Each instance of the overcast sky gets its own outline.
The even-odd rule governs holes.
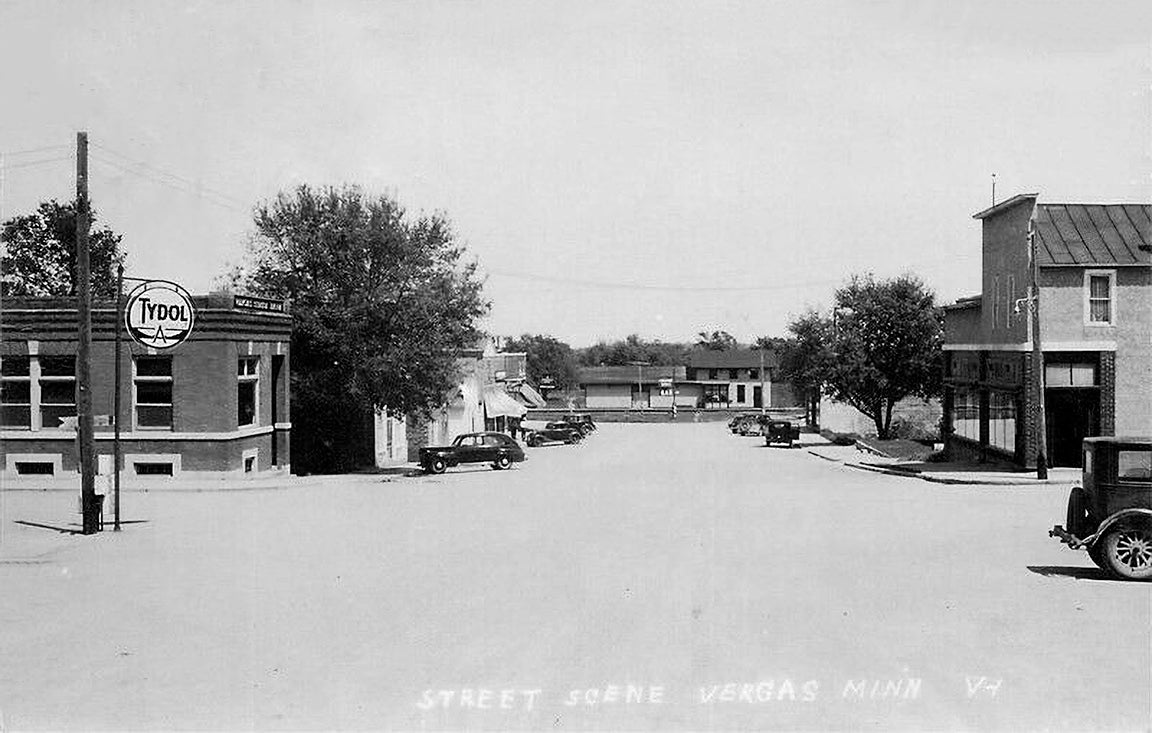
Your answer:
[[[979,291],[979,225],[970,215],[991,203],[991,174],[997,173],[997,198],[1034,191],[1047,201],[1148,202],[1152,194],[1152,2],[585,2],[60,2],[0,0],[0,150],[6,163],[0,217],[27,212],[41,199],[72,197],[74,133],[87,129],[92,143],[91,194],[102,221],[123,234],[132,275],[171,278],[200,293],[243,253],[252,204],[298,184],[354,184],[395,195],[412,212],[444,211],[488,278],[485,291],[494,304],[486,327],[495,334],[548,333],[578,346],[629,334],[683,341],[702,329],[723,328],[743,340],[784,331],[788,318],[810,306],[827,309],[833,290],[853,272],[918,273],[945,301]]]

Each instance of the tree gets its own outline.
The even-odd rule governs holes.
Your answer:
[[[888,439],[894,404],[908,396],[932,397],[939,394],[942,386],[941,361],[942,323],[934,302],[934,294],[911,274],[880,282],[870,275],[853,277],[847,285],[836,292],[835,323],[812,323],[812,329],[832,330],[833,342],[832,359],[812,362],[826,373],[825,383],[832,397],[849,404],[873,420],[880,438]]]
[[[510,340],[505,346],[506,351],[527,353],[527,377],[530,382],[538,385],[548,377],[560,390],[565,390],[577,383],[576,358],[571,348],[568,344],[546,335],[535,335],[523,334],[518,339]]]
[[[788,323],[791,338],[763,337],[756,342],[758,347],[774,348],[779,357],[780,377],[792,384],[798,393],[805,395],[806,410],[810,424],[815,424],[820,395],[829,376],[829,372],[834,360],[833,343],[831,323],[814,310],[810,310]]]
[[[447,402],[456,385],[456,353],[478,339],[477,321],[489,310],[474,263],[462,263],[464,252],[443,215],[408,217],[397,202],[385,196],[370,196],[356,186],[316,189],[303,185],[255,208],[255,230],[246,263],[229,276],[233,284],[252,293],[291,300],[294,324],[292,345],[293,463],[307,470],[346,470],[366,461],[365,427],[373,408],[384,408],[392,415],[427,414]]]
[[[626,365],[638,361],[646,362],[652,365],[677,366],[683,365],[689,347],[683,344],[654,341],[646,341],[636,334],[631,334],[623,340],[609,343],[603,342],[578,350],[577,357],[579,364],[585,366],[617,366]]]
[[[0,239],[4,244],[7,252],[3,262],[3,274],[12,278],[5,293],[16,296],[70,296],[76,294],[76,226],[74,201],[62,204],[54,199],[40,204],[34,213],[14,217],[4,222],[0,231]],[[107,227],[95,228],[96,212],[90,208],[89,257],[92,294],[97,297],[114,297],[116,293],[116,270],[125,258],[119,248],[122,237]]]
[[[710,332],[706,331],[698,332],[695,346],[700,349],[722,351],[734,349],[738,347],[737,339],[724,330],[714,330]]]

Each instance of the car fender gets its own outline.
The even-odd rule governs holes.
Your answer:
[[[1152,524],[1152,509],[1138,508],[1129,508],[1114,513],[1101,522],[1094,534],[1081,541],[1082,546],[1089,547],[1095,543],[1113,527],[1127,520],[1135,519],[1139,522]]]

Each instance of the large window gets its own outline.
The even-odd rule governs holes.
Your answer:
[[[238,381],[238,395],[237,406],[238,426],[256,425],[258,418],[258,403],[259,357],[241,357],[238,361],[237,375]]]
[[[953,405],[953,419],[952,424],[955,435],[975,442],[979,442],[979,393],[974,390],[957,388],[954,394]]]
[[[1097,373],[1096,364],[1091,362],[1081,363],[1072,363],[1061,362],[1045,364],[1045,386],[1049,388],[1070,387],[1090,387],[1097,386]]]
[[[736,400],[739,404],[745,402],[745,393],[746,395],[745,385],[741,384],[737,386],[737,393]]]
[[[1114,311],[1112,300],[1112,294],[1114,287],[1113,272],[1089,272],[1085,274],[1087,295],[1086,320],[1088,324],[1107,325],[1113,323]]]
[[[1122,481],[1146,481],[1152,478],[1152,452],[1145,450],[1140,451],[1132,450],[1122,450],[1117,452],[1117,478]]]
[[[41,426],[46,429],[60,428],[62,418],[76,416],[76,391],[75,356],[39,356],[40,373],[39,380]]]
[[[1009,453],[1015,453],[1016,424],[1017,416],[1015,397],[1012,393],[993,391],[989,395],[989,445]]]
[[[706,403],[729,403],[728,385],[724,384],[706,384],[704,387],[704,399]]]
[[[31,393],[31,361],[27,356],[3,357],[0,361],[0,427],[30,429],[31,425],[32,400]]]
[[[171,429],[173,425],[173,391],[172,358],[167,356],[140,356],[135,358],[134,371],[134,398],[136,427],[147,429]]]

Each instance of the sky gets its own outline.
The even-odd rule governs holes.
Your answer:
[[[945,302],[979,292],[980,227],[970,216],[996,200],[1031,191],[1051,202],[1147,202],[1152,199],[1152,2],[1130,2],[719,2],[242,2],[0,0],[0,152],[4,163],[0,218],[28,212],[42,199],[73,197],[75,132],[90,134],[90,193],[101,222],[123,234],[129,275],[172,279],[201,293],[243,256],[252,232],[251,207],[299,184],[352,185],[397,198],[411,214],[444,212],[484,275],[492,309],[483,326],[494,335],[549,334],[578,347],[629,335],[683,342],[702,330],[725,329],[742,341],[785,333],[789,319],[811,308],[828,310],[834,291],[854,273],[917,274]]]

